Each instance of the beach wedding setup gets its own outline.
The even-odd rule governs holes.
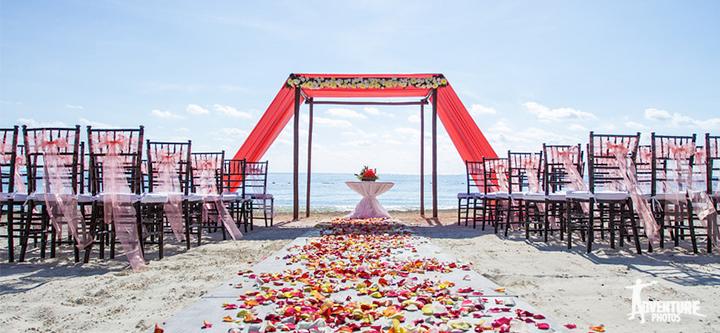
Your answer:
[[[222,240],[240,247],[257,233],[277,231],[280,224],[300,223],[302,233],[277,238],[288,241],[241,271],[216,289],[198,293],[195,301],[157,321],[148,332],[332,332],[409,333],[444,332],[606,332],[602,323],[579,327],[573,318],[554,318],[489,278],[493,273],[442,250],[425,235],[399,221],[383,205],[383,194],[397,190],[396,182],[366,165],[353,177],[349,171],[345,184],[358,201],[353,210],[314,225],[302,225],[300,198],[300,118],[306,114],[308,126],[306,184],[304,218],[311,216],[314,107],[322,105],[418,106],[420,113],[419,220],[458,238],[490,228],[489,235],[502,241],[520,238],[524,247],[550,248],[554,243],[563,245],[554,252],[590,253],[595,249],[627,251],[638,258],[662,251],[717,260],[719,234],[717,213],[720,196],[720,137],[716,134],[663,135],[654,133],[589,133],[586,142],[543,144],[532,151],[495,151],[443,74],[291,74],[236,153],[227,156],[224,150],[199,150],[191,140],[173,141],[154,140],[144,126],[124,129],[71,126],[10,126],[0,129],[2,230],[7,267],[25,267],[66,255],[76,264],[65,273],[82,275],[83,263],[127,260],[127,274],[145,274],[181,253],[165,258],[168,245],[190,255]],[[441,224],[438,203],[438,118],[466,166],[465,191],[456,194],[457,208],[450,224]],[[279,224],[275,208],[277,198],[267,188],[273,180],[263,156],[292,119],[292,216]],[[425,216],[425,111],[430,111],[430,165],[431,207]],[[375,101],[370,98],[401,98],[410,100]],[[204,270],[224,270],[209,264]]]

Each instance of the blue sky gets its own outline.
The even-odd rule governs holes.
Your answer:
[[[538,150],[542,142],[561,143],[586,142],[588,130],[607,132],[656,132],[674,134],[720,132],[720,1],[454,1],[450,3],[437,1],[274,1],[270,2],[204,1],[0,1],[0,109],[3,127],[18,123],[114,126],[144,125],[150,139],[193,139],[195,150],[224,150],[235,152],[290,72],[383,73],[441,72],[446,75],[496,150]],[[418,110],[414,108],[386,107],[375,109],[356,108],[316,108],[314,171],[352,172],[366,162],[386,173],[418,173]],[[285,131],[267,154],[272,171],[291,171],[290,131]],[[441,129],[440,168],[441,173],[464,173],[464,165]]]

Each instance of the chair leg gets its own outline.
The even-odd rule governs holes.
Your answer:
[[[487,207],[489,203],[489,200],[485,198],[483,198],[482,217],[482,223],[481,230],[484,231],[485,229],[487,218]]]
[[[8,208],[7,221],[7,225],[8,231],[7,229],[8,239],[8,260],[10,263],[14,262],[14,245],[15,247],[14,240],[15,235],[14,226],[14,202],[11,198],[7,203]],[[2,206],[0,206],[0,211],[2,210]]]
[[[688,226],[690,233],[692,247],[695,254],[699,253],[697,245],[697,240],[696,236],[695,225],[693,217],[693,208],[692,204],[688,198],[687,204],[686,202],[687,208],[687,216]]]
[[[572,247],[572,227],[571,208],[574,202],[570,201],[566,201],[566,207],[565,207],[567,218],[566,224],[567,228],[567,248],[569,251]]]
[[[637,224],[637,220],[635,217],[634,211],[633,204],[631,199],[628,199],[627,203],[628,211],[630,218],[632,231],[633,233],[633,237],[635,244],[637,254],[642,254]]]
[[[35,206],[34,201],[30,200],[27,205],[28,209],[27,213],[25,217],[25,226],[21,236],[21,247],[19,261],[24,262],[30,235],[32,220],[32,216]]]
[[[589,208],[588,222],[587,229],[587,253],[590,253],[592,250],[592,245],[594,237],[593,233],[594,229],[594,223],[595,225],[594,216],[595,212],[594,211],[595,202],[591,199],[590,201]]]
[[[544,242],[547,243],[548,241],[549,236],[548,235],[550,231],[549,218],[549,213],[550,209],[548,201],[543,202],[544,206],[543,218],[544,232]],[[561,240],[562,238],[562,227],[561,229]]]

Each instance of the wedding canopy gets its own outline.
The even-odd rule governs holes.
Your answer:
[[[233,159],[245,159],[249,161],[258,161],[264,154],[290,120],[294,117],[294,193],[293,217],[297,220],[299,208],[298,174],[299,170],[299,123],[300,107],[303,101],[310,106],[309,111],[310,122],[308,146],[308,180],[307,203],[309,208],[310,170],[312,135],[312,112],[314,104],[393,105],[420,105],[422,113],[426,104],[432,103],[432,169],[433,217],[437,217],[437,154],[436,119],[439,117],[458,152],[463,160],[479,161],[484,157],[496,157],[496,154],[462,103],[450,84],[442,74],[291,74],[269,106],[266,111],[235,155]],[[417,102],[320,101],[315,98],[375,98],[416,97],[421,99]],[[423,135],[421,135],[421,177],[424,173],[423,160]],[[424,210],[423,184],[421,179],[421,210]],[[421,130],[424,131],[424,117],[421,117]]]

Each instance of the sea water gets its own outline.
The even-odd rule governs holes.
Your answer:
[[[311,181],[311,211],[351,211],[360,199],[360,195],[348,188],[345,181],[358,181],[352,174],[313,173]],[[382,174],[378,181],[387,181],[396,184],[387,192],[377,198],[386,209],[403,211],[418,210],[420,206],[420,175],[404,175]],[[274,196],[276,210],[283,212],[292,210],[293,191],[292,186],[292,173],[269,173],[268,178],[268,192]],[[452,209],[457,207],[457,193],[466,191],[466,175],[438,175],[438,209]],[[430,175],[425,175],[425,206],[427,211],[432,208],[432,191]],[[300,190],[300,201],[301,211],[305,208],[306,174],[300,174],[299,184]]]

